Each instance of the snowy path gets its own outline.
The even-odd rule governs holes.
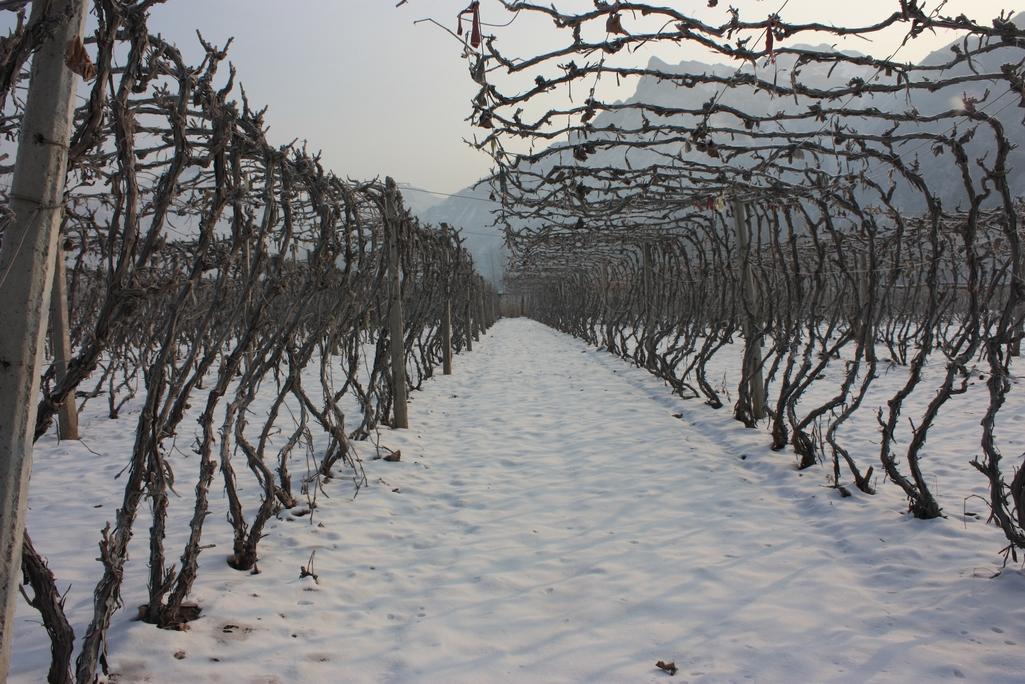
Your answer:
[[[401,463],[367,462],[371,486],[351,502],[339,491],[322,505],[312,526],[306,519],[277,521],[265,538],[260,576],[238,576],[211,552],[197,597],[207,614],[186,633],[159,633],[137,622],[112,645],[113,664],[125,681],[336,682],[620,682],[671,681],[654,667],[655,660],[674,660],[681,670],[673,681],[845,682],[926,680],[1021,681],[1021,646],[1025,639],[1025,577],[1013,571],[991,581],[986,558],[1001,546],[998,531],[952,519],[924,523],[907,519],[895,494],[840,499],[816,471],[801,478],[790,466],[790,457],[768,451],[765,435],[745,430],[725,412],[675,398],[647,373],[530,321],[502,320],[471,354],[457,356],[455,376],[434,380],[413,397],[409,431],[382,434],[382,442],[403,452]],[[313,548],[320,585],[296,577]]]

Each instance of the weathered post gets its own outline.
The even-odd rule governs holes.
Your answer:
[[[388,260],[389,306],[390,362],[392,375],[394,428],[408,428],[408,416],[403,317],[399,249],[399,235],[402,218],[400,217],[398,192],[395,182],[391,177],[386,177],[384,229],[387,259]]]
[[[453,361],[451,314],[451,300],[447,296],[442,317],[442,334],[443,356],[443,375],[452,375]]]
[[[650,243],[644,242],[642,245],[642,311],[646,319],[650,316],[652,305],[652,300],[653,294],[652,289],[652,256]]]
[[[493,298],[490,292],[485,285],[482,292],[482,299],[484,307],[485,323],[485,327],[489,329],[490,327],[494,325],[496,319],[495,315]]]
[[[1021,356],[1022,342],[1023,337],[1025,337],[1025,319],[1019,325],[1011,343],[1010,354],[1012,356]],[[1019,304],[1018,311],[1018,316],[1019,318],[1025,315],[1025,307]]]
[[[467,276],[466,280],[468,289],[464,292],[465,298],[463,304],[463,308],[466,322],[465,335],[466,351],[473,352],[473,342],[475,338],[474,330],[473,309],[472,303],[473,301],[472,282],[472,278],[468,277],[472,274],[472,269],[467,265],[463,272]]]
[[[657,308],[655,300],[655,283],[653,263],[653,248],[651,243],[647,241],[642,244],[642,309],[643,323],[645,330],[644,355],[647,368],[652,369],[658,367],[655,361],[657,354],[655,338],[653,333],[657,327],[655,320],[657,312]]]
[[[473,288],[471,291],[469,305],[472,311],[473,323],[473,337],[475,341],[478,341],[483,328],[481,297],[480,279],[478,275],[472,278]]]
[[[742,300],[745,305],[745,313],[743,319],[743,330],[745,343],[743,375],[747,378],[751,415],[754,420],[765,418],[767,414],[763,374],[761,368],[762,348],[755,318],[756,296],[754,277],[750,262],[750,231],[745,203],[737,197],[733,202],[737,249],[737,266],[740,279]]]
[[[55,261],[53,290],[50,302],[49,329],[50,346],[52,351],[56,383],[63,383],[67,373],[67,365],[71,355],[70,328],[66,284],[66,268],[62,250],[58,250]],[[58,410],[58,433],[61,440],[79,440],[77,408],[73,391],[65,399]]]
[[[1025,301],[1019,300],[1015,310],[1015,315],[1012,321],[1012,325],[1016,327],[1012,334],[1012,339],[1010,343],[1009,354],[1016,357],[1021,356],[1022,352],[1022,341],[1025,336]],[[1019,257],[1019,263],[1014,264],[1013,270],[1012,283],[1008,290],[1008,297],[1016,297],[1018,290],[1025,282],[1025,278],[1022,274],[1023,270]]]
[[[4,328],[0,344],[0,541],[0,680],[5,679],[9,670],[13,621],[21,571],[22,546],[37,405],[39,369],[49,300],[51,296],[68,157],[76,77],[64,62],[68,48],[81,40],[85,10],[83,0],[32,3],[30,24],[37,26],[52,22],[56,24],[33,58],[10,197],[15,218],[6,231],[0,253],[0,315]]]
[[[860,309],[859,316],[859,327],[861,336],[866,339],[866,334],[871,322],[872,314],[870,305],[871,293],[871,267],[869,254],[867,251],[857,256],[857,273],[858,293]],[[869,347],[873,344],[872,340],[867,340]]]

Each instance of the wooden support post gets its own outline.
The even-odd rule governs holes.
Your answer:
[[[1019,300],[1015,309],[1015,315],[1012,321],[1012,325],[1016,327],[1010,344],[1009,353],[1011,356],[1018,357],[1022,355],[1022,341],[1025,336],[1025,302]],[[1013,266],[1012,283],[1008,291],[1008,297],[1015,297],[1017,286],[1025,282],[1025,269],[1020,261]]]
[[[473,351],[473,342],[474,338],[473,327],[472,304],[472,291],[467,291],[464,306],[466,324],[465,335],[466,349],[469,353]]]
[[[399,253],[399,236],[401,220],[397,187],[392,177],[386,177],[384,229],[388,263],[389,300],[390,363],[392,376],[394,428],[408,428],[407,383],[406,376],[400,264]]]
[[[744,376],[748,378],[748,392],[752,417],[757,421],[767,416],[763,373],[761,368],[762,348],[758,327],[753,313],[746,313],[755,309],[757,298],[753,272],[750,263],[750,231],[745,204],[739,198],[733,201],[737,249],[737,264],[741,286],[741,293],[745,307],[743,330],[745,341],[744,364]]]
[[[651,316],[652,306],[653,289],[652,284],[653,279],[652,274],[652,262],[651,245],[645,241],[642,246],[642,311],[646,319]],[[646,320],[646,324],[651,322]]]
[[[0,340],[0,537],[0,682],[6,679],[9,669],[15,608],[21,576],[23,538],[37,405],[39,375],[61,218],[75,93],[76,77],[64,63],[68,46],[81,39],[85,14],[85,0],[32,2],[30,26],[53,22],[55,28],[33,57],[10,196],[15,219],[7,228],[0,252],[0,317],[4,327]]]
[[[489,326],[485,303],[485,291],[483,278],[479,278],[479,291],[477,297],[477,304],[479,312],[479,320],[478,331],[482,334],[486,331]]]
[[[453,361],[452,336],[451,317],[451,300],[447,296],[442,317],[442,334],[443,356],[443,375],[452,375]]]
[[[653,248],[651,242],[644,242],[643,247],[643,296],[642,309],[646,333],[645,337],[644,352],[645,362],[648,369],[653,370],[657,368],[657,351],[655,338],[652,332],[657,329],[656,318],[658,308],[655,299],[655,283],[653,263]]]
[[[858,313],[858,329],[862,338],[870,325],[872,313],[868,306],[871,296],[871,279],[869,254],[866,252],[857,256],[856,265],[859,303],[860,309]],[[874,345],[874,340],[866,340],[869,346]]]
[[[1021,356],[1022,344],[1022,340],[1025,335],[1025,320],[1020,324],[1018,324],[1018,328],[1011,343],[1011,347],[1009,351],[1010,355],[1016,357]],[[1025,313],[1025,307],[1018,305],[1018,315],[1021,316]]]
[[[49,325],[49,337],[55,372],[55,379],[58,384],[64,381],[67,371],[67,365],[72,353],[71,349],[69,315],[66,288],[66,269],[63,252],[58,248],[55,261],[54,280],[50,306]],[[58,435],[61,440],[79,440],[77,408],[73,391],[61,405],[58,412]]]

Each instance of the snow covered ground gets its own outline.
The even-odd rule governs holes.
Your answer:
[[[769,451],[767,435],[734,422],[729,412],[678,399],[648,373],[529,320],[502,320],[470,353],[457,356],[455,375],[430,381],[412,399],[409,431],[382,432],[382,443],[403,453],[401,462],[367,461],[368,486],[353,500],[351,483],[335,479],[312,517],[281,514],[263,540],[259,575],[241,574],[225,565],[231,542],[218,502],[195,595],[205,612],[186,632],[165,632],[131,619],[144,590],[145,551],[139,543],[129,574],[124,610],[116,615],[110,645],[112,668],[121,682],[704,682],[1025,681],[1021,655],[1025,637],[1025,576],[1015,567],[998,574],[1003,536],[969,494],[981,489],[980,475],[966,464],[976,446],[954,443],[976,416],[962,410],[929,439],[943,444],[932,457],[948,519],[912,520],[896,487],[881,483],[879,495],[844,498],[826,486],[827,468],[796,473],[790,453]],[[80,635],[91,612],[89,592],[99,572],[94,543],[123,485],[113,477],[128,459],[135,422],[84,416],[85,446],[47,439],[37,448],[29,526],[63,586],[73,583],[67,606]],[[41,681],[48,659],[46,638],[30,608],[20,605],[11,682]],[[657,660],[674,661],[680,670],[673,680],[654,666]],[[298,575],[313,553],[318,582]],[[876,463],[870,452],[857,455],[862,464]]]

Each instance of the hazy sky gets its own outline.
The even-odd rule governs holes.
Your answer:
[[[460,44],[438,27],[425,23],[414,26],[412,21],[429,16],[454,29],[457,14],[469,0],[411,0],[396,9],[397,0],[169,0],[151,11],[151,29],[176,42],[189,58],[198,59],[197,27],[208,40],[220,43],[235,36],[229,55],[253,105],[269,105],[270,140],[281,144],[297,137],[309,140],[312,149],[322,149],[326,165],[341,176],[364,177],[391,175],[400,181],[436,191],[455,192],[488,172],[488,157],[461,142],[475,133],[465,120],[477,87],[468,78]],[[851,3],[828,0],[788,0],[782,16],[789,21],[819,20],[846,25],[879,19],[898,6],[897,0],[861,0]],[[674,0],[668,5],[693,8],[696,17],[715,23],[724,22],[728,5],[739,7],[743,19],[757,20],[777,10],[786,0],[731,0],[709,10],[706,0]],[[525,55],[554,33],[550,23],[532,24],[522,18],[506,28],[485,28],[485,32],[497,35],[500,49]],[[1002,9],[1025,10],[1025,0],[950,0],[944,9],[945,15],[963,13],[987,22]],[[916,60],[950,40],[947,36],[920,38],[899,54],[901,60]],[[665,46],[656,53],[668,62],[705,57],[695,48]],[[892,45],[849,40],[840,46],[875,53],[894,47],[900,37],[891,36]],[[496,0],[480,0],[483,21],[508,19]],[[590,0],[558,0],[557,5],[568,10],[594,8]],[[935,0],[926,0],[927,10],[936,5]]]

